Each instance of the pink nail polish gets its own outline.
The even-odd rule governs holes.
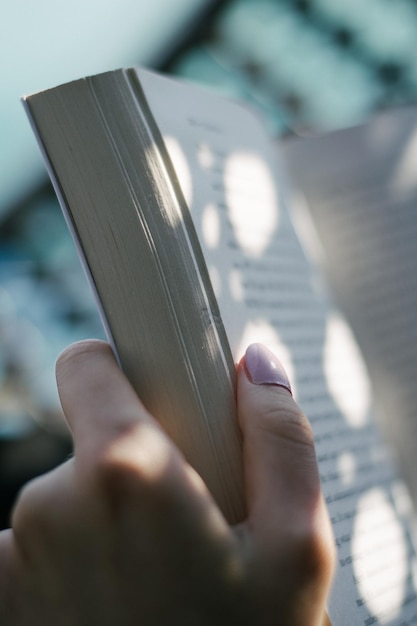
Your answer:
[[[245,368],[248,376],[251,382],[258,385],[274,385],[286,388],[292,394],[291,386],[286,373],[279,359],[269,350],[261,344],[253,344],[248,347],[245,356]]]

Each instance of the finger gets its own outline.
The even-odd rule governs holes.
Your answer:
[[[93,453],[92,446],[96,450],[104,449],[112,442],[134,433],[140,426],[147,427],[150,433],[157,433],[157,437],[163,438],[162,432],[142,404],[128,381],[117,365],[110,346],[102,341],[90,340],[76,343],[63,352],[58,359],[56,367],[57,384],[63,410],[73,435],[77,454]]]
[[[274,525],[277,521],[280,527],[287,522],[288,518],[299,511],[300,506],[314,508],[320,493],[320,486],[312,433],[309,423],[292,398],[289,382],[282,367],[275,357],[261,345],[255,344],[249,347],[239,370],[238,385],[238,396],[239,418],[244,436],[245,465],[248,503],[250,513],[263,519],[264,509],[270,512],[273,505]]]
[[[145,503],[145,492],[151,500],[155,498],[157,484],[159,497],[172,504],[185,500],[188,504],[187,510],[192,508],[206,512],[208,507],[212,506],[207,490],[199,477],[185,461],[179,451],[142,404],[128,381],[117,365],[109,345],[100,341],[90,340],[74,344],[59,357],[56,368],[59,393],[65,416],[73,433],[77,476],[90,477],[100,484],[101,491],[107,494],[113,503],[117,500],[120,507],[126,502],[130,512],[135,500]]]
[[[250,525],[257,543],[282,555],[282,548],[299,552],[305,567],[308,562],[311,571],[320,570],[320,576],[329,577],[333,560],[333,543],[327,514],[323,501],[311,427],[308,421],[292,397],[288,380],[282,366],[276,357],[263,346],[255,344],[249,347],[238,371],[238,413],[244,441],[244,464]],[[295,564],[294,551],[290,562]]]

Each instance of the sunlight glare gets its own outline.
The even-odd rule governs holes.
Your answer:
[[[214,204],[210,203],[204,207],[202,218],[202,230],[204,241],[208,248],[212,249],[217,247],[219,245],[220,237],[220,220],[218,210]]]
[[[351,331],[344,319],[339,314],[333,314],[328,318],[324,351],[324,368],[329,389],[336,403],[351,426],[360,427],[366,423],[370,406],[370,384],[367,371],[358,347]]]
[[[278,200],[276,196],[274,181],[268,165],[257,155],[247,152],[237,152],[228,157],[226,162],[224,178],[226,198],[230,220],[237,242],[245,253],[253,257],[260,257],[268,246],[278,225],[279,214]]]
[[[131,466],[133,470],[138,467],[142,475],[146,475],[147,479],[152,480],[156,480],[167,471],[171,458],[170,446],[165,437],[162,437],[159,429],[152,425],[142,423],[136,425],[136,427],[115,439],[110,448],[108,454],[108,460],[116,462],[127,467]]]
[[[354,568],[360,593],[368,608],[375,616],[380,624],[387,624],[400,613],[405,594],[407,578],[407,556],[406,541],[400,524],[386,494],[382,489],[376,488],[363,495],[358,504],[358,510],[353,530],[352,551]]]
[[[164,136],[164,142],[173,165],[183,193],[186,202],[189,209],[192,209],[193,194],[192,181],[192,177],[189,165],[186,157],[177,139],[171,136]]]
[[[355,478],[356,470],[356,462],[355,457],[352,453],[348,451],[343,451],[339,456],[337,462],[339,475],[344,485],[353,484]]]

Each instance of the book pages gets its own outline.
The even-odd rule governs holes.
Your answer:
[[[364,125],[309,140],[290,141],[285,148],[289,167],[303,194],[322,247],[321,264],[327,275],[338,300],[358,338],[371,375],[379,414],[390,442],[394,444],[414,497],[417,503],[417,482],[415,478],[415,460],[417,452],[417,330],[415,319],[417,304],[417,255],[416,238],[417,178],[415,172],[417,153],[417,111],[414,106],[382,113]]]
[[[338,552],[338,568],[329,608],[330,617],[335,626],[382,624],[402,626],[417,623],[417,608],[414,547],[411,538],[410,501],[385,445],[375,429],[372,413],[371,388],[365,365],[352,333],[344,318],[331,304],[325,286],[301,247],[288,212],[291,195],[285,180],[281,180],[276,157],[257,120],[242,107],[222,100],[192,86],[179,86],[174,82],[139,70],[139,77],[149,104],[162,135],[190,209],[199,236],[235,359],[239,359],[248,343],[258,341],[266,343],[282,359],[294,387],[296,397],[313,425],[323,487],[333,525]]]

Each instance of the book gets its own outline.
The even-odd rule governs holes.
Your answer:
[[[403,626],[417,623],[417,564],[413,536],[413,507],[407,486],[397,468],[397,455],[402,465],[401,446],[386,444],[388,429],[375,418],[373,389],[402,383],[397,377],[386,378],[368,338],[371,330],[384,329],[382,306],[387,275],[376,264],[372,282],[374,305],[363,326],[358,322],[363,304],[359,296],[355,314],[353,300],[362,277],[361,295],[368,285],[363,265],[369,240],[361,230],[363,199],[355,206],[356,181],[349,168],[364,176],[370,194],[378,172],[379,143],[372,144],[371,170],[366,165],[363,136],[386,137],[383,162],[400,164],[405,157],[389,126],[378,118],[363,127],[322,137],[283,142],[271,141],[260,118],[241,103],[231,101],[201,87],[141,69],[118,70],[72,82],[24,98],[25,106],[97,299],[116,356],[141,398],[201,475],[230,523],[245,516],[241,469],[240,436],[235,417],[234,365],[250,341],[263,342],[279,355],[290,376],[297,400],[312,422],[323,489],[332,522],[338,552],[337,569],[328,609],[333,626],[384,624]],[[362,241],[363,259],[356,251],[352,274],[336,267],[351,244]],[[385,391],[386,405],[396,417],[395,433],[405,424],[395,398]],[[345,206],[340,210],[340,184],[344,185]],[[407,113],[394,118],[407,125]],[[364,338],[363,352],[359,349],[356,337]],[[388,322],[393,309],[388,306],[385,317]]]

